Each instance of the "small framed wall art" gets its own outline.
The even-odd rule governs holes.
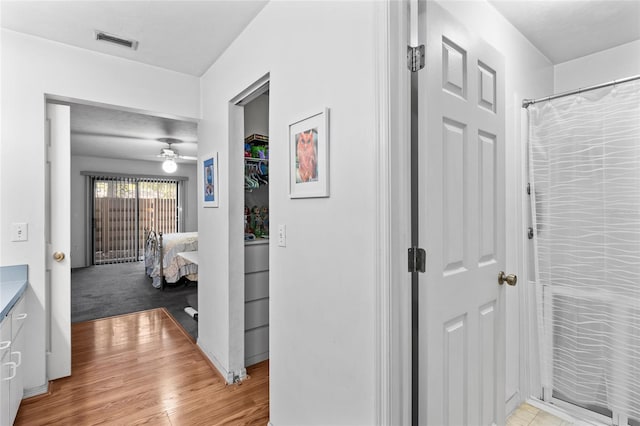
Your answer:
[[[204,207],[219,207],[219,192],[218,169],[218,154],[214,153],[213,155],[205,157],[203,161],[203,203]]]
[[[324,110],[289,125],[290,183],[290,198],[304,198],[329,197],[329,109],[324,107]]]

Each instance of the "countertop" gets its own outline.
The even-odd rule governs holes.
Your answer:
[[[17,265],[15,266],[6,266],[0,267],[0,320],[4,319],[5,317],[24,293],[27,287],[28,279],[28,265]]]
[[[269,243],[269,239],[267,238],[258,238],[254,240],[245,240],[245,245],[254,245],[267,244]]]

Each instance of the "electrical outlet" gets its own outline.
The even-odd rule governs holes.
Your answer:
[[[282,224],[281,224],[279,225],[278,226],[278,246],[281,247],[286,247],[286,225]]]
[[[13,223],[12,226],[12,236],[11,241],[27,241],[28,239],[28,227],[27,223]]]

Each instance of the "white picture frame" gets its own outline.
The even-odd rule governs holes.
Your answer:
[[[323,110],[312,115],[308,116],[289,125],[289,179],[290,183],[289,192],[290,198],[306,198],[329,197],[329,108],[324,108]]]
[[[203,207],[219,207],[219,185],[218,162],[218,152],[206,157],[202,162],[203,190],[202,197],[203,195]]]

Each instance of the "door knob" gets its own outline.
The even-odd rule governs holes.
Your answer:
[[[517,277],[515,274],[511,274],[505,275],[504,271],[500,271],[498,275],[498,282],[501,286],[502,285],[506,282],[508,285],[515,286],[517,282]]]
[[[65,254],[61,252],[57,251],[53,253],[53,259],[58,262],[60,262],[65,259]]]

